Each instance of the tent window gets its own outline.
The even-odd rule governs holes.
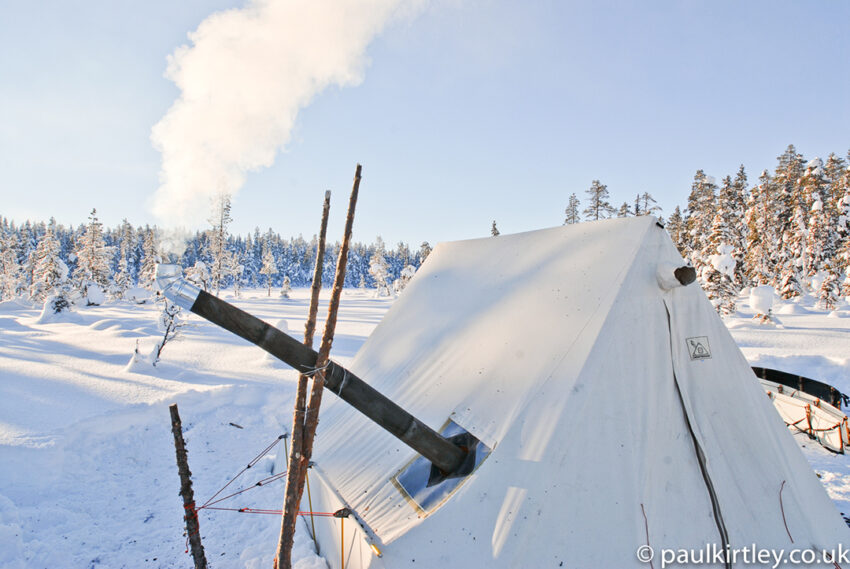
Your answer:
[[[445,502],[475,471],[482,462],[489,456],[491,449],[479,441],[475,451],[475,465],[470,475],[458,478],[450,478],[429,488],[427,484],[431,470],[431,462],[423,457],[418,456],[412,460],[391,479],[392,483],[400,492],[409,504],[423,516],[429,515]],[[440,432],[444,437],[448,437],[467,432],[467,431],[449,419]]]

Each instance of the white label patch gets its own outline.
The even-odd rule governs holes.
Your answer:
[[[711,355],[708,337],[702,336],[700,337],[695,337],[687,338],[686,342],[691,360],[708,359],[712,357]]]

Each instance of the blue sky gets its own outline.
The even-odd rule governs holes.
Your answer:
[[[233,232],[271,227],[284,235],[315,234],[324,189],[334,190],[331,238],[338,238],[355,163],[362,162],[364,173],[354,238],[370,241],[380,233],[388,243],[454,240],[486,235],[494,218],[504,234],[561,224],[568,196],[574,191],[581,199],[594,178],[606,183],[615,206],[646,190],[656,196],[666,215],[685,200],[696,168],[720,178],[744,163],[753,182],[791,142],[808,158],[850,149],[850,34],[846,34],[850,3],[841,1],[657,2],[520,2],[443,0],[430,3],[417,18],[391,23],[370,45],[363,83],[352,87],[329,87],[299,113],[291,139],[272,167],[250,173],[233,206]],[[0,42],[0,214],[17,220],[56,217],[61,223],[82,223],[93,206],[108,226],[126,217],[134,224],[157,223],[148,206],[158,183],[160,156],[150,143],[150,133],[180,93],[164,75],[166,59],[209,14],[244,3],[210,0],[113,2],[3,2]]]

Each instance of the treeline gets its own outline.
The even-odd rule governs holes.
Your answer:
[[[304,287],[311,285],[318,239],[286,238],[271,230],[261,233],[259,229],[248,235],[230,235],[226,228],[229,221],[229,199],[225,195],[214,208],[210,230],[197,232],[186,240],[180,254],[163,251],[161,234],[156,227],[135,227],[125,220],[119,227],[104,228],[93,209],[87,224],[76,227],[66,227],[51,219],[48,223],[27,221],[17,224],[0,216],[0,300],[23,297],[39,302],[52,295],[87,294],[94,283],[104,293],[118,298],[134,287],[152,288],[157,262],[180,263],[188,276],[206,288]],[[374,243],[352,243],[349,252],[345,286],[386,288],[401,277],[406,281],[405,267],[418,268],[431,249],[426,242],[413,251],[405,242],[389,249],[379,236]],[[325,251],[323,281],[326,285],[332,282],[340,243],[328,243]]]
[[[848,219],[850,215],[850,152],[845,160],[833,153],[824,161],[820,158],[806,159],[791,145],[778,157],[774,171],[763,170],[756,184],[751,185],[743,164],[734,175],[727,175],[720,182],[700,169],[696,172],[685,209],[676,206],[665,225],[682,255],[694,264],[702,286],[721,315],[735,313],[735,297],[746,287],[769,285],[785,300],[805,294],[815,294],[822,309],[833,310],[841,298],[850,296],[850,245]],[[595,180],[587,193],[588,207],[583,210],[585,220],[655,213],[654,201],[649,193],[638,196],[633,209],[626,202],[617,210],[610,206],[606,187]],[[566,224],[580,222],[579,201],[573,193],[566,209]]]

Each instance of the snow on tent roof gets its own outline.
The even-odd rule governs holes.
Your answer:
[[[696,284],[664,291],[659,285],[658,268],[683,264],[667,234],[651,216],[580,224],[519,234],[439,244],[354,359],[351,370],[434,429],[459,425],[492,450],[470,477],[454,485],[425,509],[412,502],[395,479],[416,458],[415,453],[334,397],[322,411],[314,454],[313,508],[317,511],[348,507],[359,524],[345,532],[346,567],[576,567],[645,567],[635,557],[636,548],[648,542],[655,548],[703,548],[706,544],[789,548],[793,543],[831,549],[850,541],[846,527],[710,303]],[[332,567],[340,567],[339,519],[315,519],[318,540]],[[376,557],[368,545],[374,543],[383,556]]]

